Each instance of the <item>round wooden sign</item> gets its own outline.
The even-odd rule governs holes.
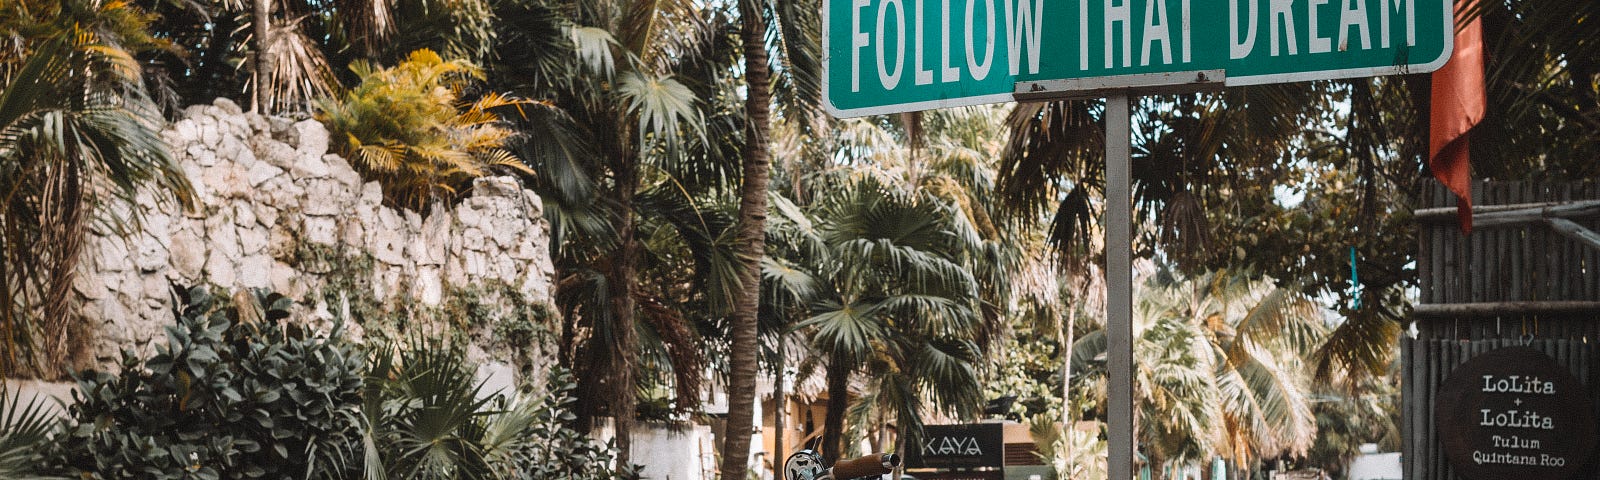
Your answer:
[[[1483,353],[1458,366],[1440,386],[1434,404],[1438,436],[1452,468],[1463,478],[1481,480],[1517,478],[1562,480],[1570,478],[1586,467],[1596,446],[1597,429],[1593,404],[1584,385],[1549,356],[1533,348],[1509,347]]]

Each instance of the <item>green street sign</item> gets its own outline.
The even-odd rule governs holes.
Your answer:
[[[1453,47],[1451,0],[829,0],[824,9],[824,103],[835,116],[848,117],[1010,101],[1017,82],[1213,70],[1224,70],[1228,86],[1429,72],[1443,66]]]

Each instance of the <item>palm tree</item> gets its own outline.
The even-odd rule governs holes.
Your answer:
[[[542,51],[527,51],[526,44],[516,44],[490,68],[491,84],[542,103],[528,110],[524,122],[539,133],[522,139],[516,150],[537,170],[532,184],[555,203],[548,208],[559,244],[552,242],[557,259],[558,299],[566,315],[562,356],[576,366],[586,416],[610,415],[616,423],[620,462],[627,463],[639,381],[641,331],[653,330],[657,339],[695,340],[689,335],[661,335],[661,331],[684,332],[686,318],[673,303],[650,297],[661,290],[642,288],[654,230],[641,234],[642,222],[655,200],[701,200],[698,194],[736,176],[726,167],[728,141],[739,138],[736,122],[716,111],[708,120],[706,99],[726,98],[724,52],[716,32],[727,18],[716,11],[701,11],[686,2],[623,1],[517,2],[502,2],[501,16],[509,20],[500,37],[550,47]],[[720,234],[692,215],[676,219],[700,224],[696,237],[718,239]],[[681,386],[699,376],[692,365],[672,366]],[[700,349],[698,345],[677,344],[673,350]],[[688,223],[677,220],[661,224],[687,228]],[[736,285],[736,281],[713,279],[715,285]],[[733,289],[711,292],[717,296],[733,295]],[[732,245],[720,240],[699,245]],[[716,299],[714,303],[731,306],[731,301]]]
[[[132,205],[145,183],[152,181],[173,194],[187,207],[193,205],[188,180],[172,159],[159,133],[159,112],[146,93],[139,68],[117,32],[139,29],[140,13],[125,4],[97,6],[88,2],[69,1],[58,5],[55,19],[7,15],[10,21],[37,21],[46,36],[36,43],[22,45],[20,57],[0,56],[6,83],[0,95],[0,229],[0,361],[0,371],[7,375],[32,373],[53,378],[68,367],[69,331],[74,327],[69,298],[77,260],[91,224],[124,234],[139,220],[97,206],[120,202]]]
[[[1186,279],[1169,270],[1159,269],[1148,276],[1136,307],[1135,386],[1139,398],[1138,435],[1154,465],[1169,460],[1203,460],[1213,452],[1225,454],[1241,465],[1283,454],[1304,454],[1317,435],[1309,393],[1310,369],[1299,361],[1322,341],[1324,332],[1315,304],[1294,291],[1234,273],[1219,272]],[[1074,369],[1086,368],[1097,376],[1103,373],[1104,333],[1097,330],[1077,342],[1073,357]]]
[[[850,375],[860,371],[872,380],[860,408],[875,409],[886,419],[891,419],[913,440],[918,434],[924,410],[936,410],[951,417],[966,417],[981,402],[975,364],[982,358],[977,337],[983,323],[979,308],[979,284],[970,272],[975,251],[980,250],[977,234],[954,207],[926,194],[911,193],[867,178],[848,184],[818,202],[809,216],[785,200],[780,200],[777,221],[778,255],[765,264],[764,276],[776,292],[805,306],[805,317],[792,327],[809,335],[817,362],[825,362],[829,402],[821,448],[827,458],[838,458],[850,394]]]

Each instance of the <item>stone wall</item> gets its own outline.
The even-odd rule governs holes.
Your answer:
[[[79,341],[79,358],[103,368],[117,364],[125,347],[147,354],[165,338],[164,327],[172,323],[171,285],[213,285],[230,290],[243,287],[272,289],[297,301],[297,320],[326,325],[337,316],[351,315],[355,335],[403,336],[420,329],[428,336],[451,330],[467,332],[470,354],[479,363],[541,368],[550,348],[526,335],[551,328],[552,268],[540,199],[509,176],[479,179],[469,196],[452,208],[439,206],[427,215],[385,207],[378,183],[364,182],[343,158],[329,153],[330,135],[320,123],[247,114],[229,100],[219,99],[212,105],[195,105],[163,132],[199,197],[199,209],[187,212],[147,194],[133,207],[144,211],[143,224],[128,238],[97,232],[86,247],[76,288],[92,341]],[[516,341],[506,339],[506,332],[519,333]]]

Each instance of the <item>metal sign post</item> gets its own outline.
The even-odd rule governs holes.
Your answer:
[[[1107,298],[1108,412],[1108,479],[1125,480],[1133,478],[1133,461],[1136,444],[1134,434],[1131,288],[1132,284],[1131,257],[1131,139],[1129,105],[1130,98],[1126,90],[1107,95],[1105,108],[1106,182],[1106,211],[1105,215]]]
[[[1219,70],[1197,71],[1016,83],[1015,95],[1019,101],[1105,98],[1105,235],[1107,292],[1108,440],[1108,479],[1125,480],[1134,478],[1134,456],[1136,445],[1134,422],[1132,284],[1131,102],[1136,95],[1183,93],[1222,89],[1226,81],[1226,72]]]

